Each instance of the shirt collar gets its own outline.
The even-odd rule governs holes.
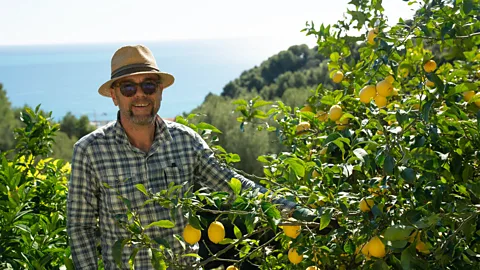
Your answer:
[[[161,144],[168,143],[172,141],[172,137],[168,129],[168,127],[164,120],[160,116],[156,115],[155,122],[155,133],[153,142],[151,150],[156,150]],[[121,124],[120,117],[120,111],[117,114],[117,120],[114,127],[114,133],[115,139],[118,144],[126,144],[131,145],[128,139],[126,132]]]

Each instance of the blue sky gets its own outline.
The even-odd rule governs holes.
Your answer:
[[[24,0],[20,1],[0,0],[2,11],[0,18],[0,45],[75,44],[190,39],[217,39],[247,37],[273,37],[280,43],[288,44],[305,43],[313,45],[315,41],[313,37],[307,37],[299,31],[305,26],[305,21],[312,21],[317,25],[324,23],[331,24],[342,18],[347,6],[348,0],[245,0],[239,1],[217,0],[178,0],[174,1],[150,0],[82,0],[78,1],[58,0]],[[409,18],[412,12],[406,2],[399,0],[384,0],[384,6],[391,23],[397,22],[399,17]]]

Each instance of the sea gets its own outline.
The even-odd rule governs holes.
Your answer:
[[[86,114],[91,121],[99,122],[110,121],[116,118],[117,109],[111,99],[99,95],[97,91],[99,86],[110,78],[110,61],[113,54],[121,46],[133,44],[144,44],[152,50],[160,70],[170,73],[175,76],[175,84],[165,90],[159,116],[170,118],[189,112],[201,104],[209,93],[220,94],[227,83],[239,77],[242,72],[259,65],[270,57],[297,44],[291,44],[271,38],[239,38],[236,39],[187,40],[98,44],[31,45],[13,46],[0,46],[0,82],[5,90],[12,107],[22,107],[26,105],[33,107],[39,105],[42,110],[52,113],[53,119],[59,122],[68,111],[78,117]]]

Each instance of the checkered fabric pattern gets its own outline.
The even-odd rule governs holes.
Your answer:
[[[124,130],[118,120],[107,125],[82,138],[75,144],[67,205],[68,229],[72,254],[76,269],[97,269],[96,234],[99,226],[102,253],[105,269],[117,269],[112,256],[112,247],[117,239],[129,237],[128,232],[116,224],[115,215],[126,213],[126,207],[116,192],[130,200],[132,209],[138,210],[143,226],[159,220],[170,219],[169,210],[156,204],[151,204],[141,207],[147,197],[134,186],[142,183],[146,189],[154,193],[167,188],[168,184],[173,182],[177,185],[188,182],[186,188],[196,182],[217,191],[231,191],[227,182],[233,177],[240,179],[244,188],[257,186],[255,183],[231,171],[216,160],[213,153],[204,140],[195,132],[186,126],[157,117],[155,137],[150,151],[146,153],[132,146],[129,141]],[[184,252],[178,241],[173,239],[173,234],[181,234],[187,222],[179,210],[176,217],[176,226],[171,229],[152,227],[145,231],[151,239],[158,238],[168,239],[175,255]],[[136,256],[135,269],[152,269],[151,258],[147,250],[142,250]],[[125,247],[123,254],[124,267],[128,267],[128,258],[132,252],[131,248]],[[294,208],[295,204],[285,200],[281,200],[285,207]],[[112,188],[107,188],[104,184],[108,184]],[[264,187],[258,186],[264,191]]]

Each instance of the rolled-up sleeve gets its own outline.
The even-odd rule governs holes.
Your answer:
[[[68,186],[67,215],[67,230],[69,237],[72,256],[75,265],[75,269],[97,269],[98,257],[96,251],[96,240],[95,233],[97,225],[96,218],[98,214],[98,186],[96,183],[91,164],[84,148],[77,144],[74,148],[74,154],[73,154],[71,175]]]

